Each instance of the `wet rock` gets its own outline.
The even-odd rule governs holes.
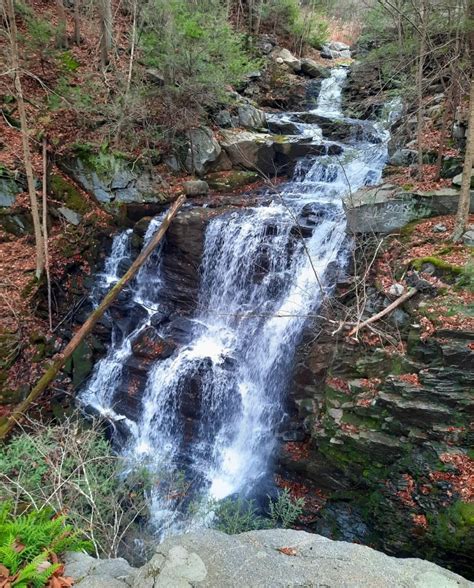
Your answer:
[[[206,195],[209,191],[209,186],[207,182],[202,180],[191,180],[184,183],[183,188],[184,186],[184,191],[187,196],[199,196]]]
[[[172,341],[163,339],[153,326],[149,326],[139,333],[136,338],[132,342],[132,351],[135,356],[145,358],[154,361],[160,359],[165,359],[170,356],[171,356],[176,346]]]
[[[294,119],[306,123],[318,125],[326,138],[336,141],[345,141],[352,140],[356,141],[365,140],[374,143],[380,143],[380,139],[376,130],[371,122],[347,118],[342,119],[318,114],[311,112],[295,114]]]

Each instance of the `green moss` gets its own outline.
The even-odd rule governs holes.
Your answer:
[[[474,553],[474,504],[457,501],[446,510],[437,514],[436,516],[429,516],[428,519],[430,527],[430,535],[434,543],[445,549],[467,553]]]
[[[63,67],[66,72],[75,72],[80,66],[80,64],[75,58],[70,51],[64,51],[59,58]]]
[[[460,275],[463,270],[461,267],[457,266],[445,261],[439,257],[431,256],[425,256],[427,257],[416,258],[411,261],[411,266],[416,270],[420,270],[424,264],[431,264],[438,269],[455,275]]]
[[[59,200],[64,203],[66,207],[71,209],[79,213],[86,213],[90,208],[89,204],[78,189],[73,183],[66,180],[61,175],[53,174],[50,179],[50,190],[55,199]]]

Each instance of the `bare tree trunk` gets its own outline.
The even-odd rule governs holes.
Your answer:
[[[43,219],[42,217],[43,229],[44,250],[45,264],[45,268],[47,283],[47,294],[48,312],[49,328],[52,333],[53,328],[52,323],[52,303],[51,288],[50,265],[49,254],[48,239],[47,216],[47,141],[45,136],[43,139],[42,153],[43,157],[43,191],[42,196],[43,200],[42,205]]]
[[[471,176],[474,159],[474,79],[471,79],[470,90],[469,118],[467,134],[467,139],[460,194],[454,229],[452,237],[453,241],[459,241],[468,223],[470,204],[470,192]]]
[[[80,25],[80,0],[74,0],[74,40],[76,45],[79,46],[81,42]]]
[[[448,127],[450,116],[453,111],[453,100],[454,82],[452,79],[448,92],[448,94],[446,98],[441,127],[440,138],[439,142],[436,166],[436,172],[435,176],[438,181],[440,178],[442,165],[445,148],[448,135]]]
[[[11,63],[20,119],[22,141],[24,162],[31,208],[34,229],[36,253],[36,278],[40,278],[44,268],[44,248],[43,239],[33,172],[26,112],[20,74],[19,56],[17,40],[17,30],[15,17],[14,0],[5,0],[5,4],[9,30],[11,49]]]
[[[426,45],[426,0],[422,0],[420,7],[420,37],[419,52],[416,79],[416,83],[418,99],[417,126],[418,169],[418,177],[421,178],[423,174],[423,151],[422,147],[424,114],[423,97],[423,73],[425,61]]]
[[[60,355],[49,368],[33,388],[25,400],[18,405],[8,418],[0,420],[0,439],[4,439],[21,418],[30,405],[44,392],[85,337],[90,333],[97,322],[103,315],[107,309],[116,299],[125,286],[136,274],[163,238],[174,216],[186,200],[185,196],[181,196],[172,205],[158,230],[123,277],[110,289],[99,306],[95,309],[73,337]]]
[[[59,48],[68,48],[67,29],[67,20],[65,8],[62,0],[56,0],[57,7],[58,11],[58,19],[59,21],[56,34],[56,46]]]
[[[113,24],[111,0],[99,0],[99,8],[101,31],[100,47],[101,51],[101,61],[103,68],[108,65],[110,57],[110,52],[112,48],[113,34]]]

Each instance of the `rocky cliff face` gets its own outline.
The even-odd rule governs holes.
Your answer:
[[[363,337],[358,342],[341,334],[340,326],[347,316],[334,312],[334,305],[328,305],[326,320],[309,330],[298,352],[294,383],[289,396],[293,421],[282,437],[292,442],[284,443],[280,464],[280,473],[290,487],[296,484],[307,498],[318,496],[319,500],[307,519],[309,528],[331,537],[368,543],[389,553],[407,556],[416,554],[473,575],[472,552],[474,545],[472,490],[472,458],[474,402],[472,366],[474,362],[472,343],[474,336],[467,323],[454,329],[439,327],[427,337],[423,330],[423,310],[433,304],[431,294],[424,294],[395,312],[381,328],[389,339],[380,339],[374,334]],[[368,316],[376,313],[388,301],[372,285],[368,284]],[[342,286],[335,299],[348,305],[349,297]],[[398,350],[391,342],[390,333],[398,333]]]
[[[65,574],[75,579],[75,585],[85,588],[189,588],[193,587],[214,588],[279,588],[327,586],[333,588],[389,588],[407,586],[419,588],[464,588],[473,585],[461,577],[426,561],[415,559],[398,559],[389,557],[370,548],[358,545],[331,541],[320,536],[299,531],[279,530],[255,531],[232,536],[214,531],[195,533],[169,539],[159,546],[151,560],[140,569],[131,568],[125,560],[98,560],[82,554],[69,554]]]

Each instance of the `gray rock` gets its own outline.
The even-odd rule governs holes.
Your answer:
[[[339,52],[331,50],[328,45],[323,45],[320,52],[321,57],[327,59],[333,59],[337,58]]]
[[[281,60],[281,63],[288,67],[288,69],[296,73],[301,71],[301,61],[297,58],[287,49],[283,48],[284,49],[275,49],[275,56],[277,60]]]
[[[249,104],[245,104],[238,107],[238,111],[239,125],[245,128],[250,129],[261,129],[266,127],[266,116],[264,112],[260,110]]]
[[[67,552],[64,559],[65,563],[65,575],[73,577],[75,580],[79,580],[88,575],[91,570],[97,562],[97,560],[86,553],[78,552]]]
[[[58,211],[65,220],[69,223],[76,226],[80,224],[82,217],[80,214],[66,207],[61,207],[57,209],[59,210]]]
[[[405,288],[402,284],[398,283],[395,283],[390,286],[388,293],[392,296],[397,297],[399,297],[404,294]]]
[[[460,173],[453,178],[453,185],[457,186],[461,186],[463,174],[461,173]],[[470,188],[474,190],[474,169],[472,169],[471,172],[471,179]]]
[[[438,223],[434,225],[432,230],[436,233],[443,233],[447,231],[447,227],[443,224],[442,223]]]
[[[233,126],[230,112],[227,110],[220,110],[215,117],[215,121],[218,126],[224,128],[228,128]]]
[[[209,190],[209,186],[206,181],[200,180],[191,180],[184,183],[183,188],[184,186],[184,191],[187,196],[197,196],[204,195],[208,194]]]
[[[10,207],[14,205],[18,194],[24,190],[23,186],[12,177],[9,173],[4,170],[0,169],[0,207]]]
[[[412,164],[417,162],[418,154],[416,150],[408,149],[399,149],[389,158],[389,164],[393,166],[408,166]]]
[[[470,247],[474,247],[474,230],[470,230],[463,234],[463,240],[464,244],[470,246]]]
[[[152,561],[141,569],[133,584],[133,588],[189,588],[196,585],[205,588],[278,588],[326,586],[336,588],[387,588],[402,587],[431,588],[466,588],[473,585],[457,575],[429,562],[417,559],[396,559],[361,545],[332,541],[320,536],[300,531],[278,529],[266,531],[254,531],[235,536],[231,536],[215,531],[192,533],[166,540],[158,549]],[[282,547],[293,550],[294,555],[288,555],[281,551]]]
[[[160,176],[150,169],[142,167],[122,157],[110,153],[99,155],[89,154],[85,155],[79,154],[75,157],[71,157],[58,162],[59,166],[89,193],[93,194],[97,201],[106,205],[117,203],[131,203],[166,202],[168,198],[163,194],[164,184]]]
[[[107,576],[103,575],[96,575],[92,576],[87,576],[82,580],[75,583],[75,585],[79,586],[82,588],[129,588],[130,585],[123,581]]]
[[[85,553],[70,552],[65,555],[65,575],[74,578],[76,584],[80,585],[84,588],[119,588],[132,583],[137,570],[131,567],[129,563],[123,558],[109,559],[96,559]]]
[[[306,75],[312,78],[326,78],[331,76],[327,68],[322,66],[318,64],[313,60],[308,58],[303,58],[301,61],[301,71]]]
[[[222,136],[221,145],[230,159],[233,166],[245,169],[261,171],[264,173],[271,173],[275,171],[275,166],[273,161],[274,155],[274,139],[270,134],[236,130],[226,130],[221,132]]]
[[[150,68],[145,71],[145,76],[148,82],[156,86],[160,87],[164,86],[165,82],[164,76],[162,74],[159,70],[152,68]]]
[[[220,156],[221,152],[221,148],[211,129],[204,127],[188,130],[186,135],[187,141],[186,151],[183,163],[186,170],[191,173],[195,173],[202,176]]]
[[[452,214],[456,212],[459,198],[459,191],[451,189],[445,189],[423,193],[410,193],[397,186],[385,184],[372,188],[363,188],[352,195],[347,197],[344,203],[347,212],[348,230],[357,233],[387,233],[398,230],[411,221],[446,214]],[[474,191],[471,191],[471,201],[470,210],[474,213]]]
[[[333,41],[328,44],[328,46],[331,50],[338,51],[343,51],[350,50],[350,46],[342,42],[334,41]]]

